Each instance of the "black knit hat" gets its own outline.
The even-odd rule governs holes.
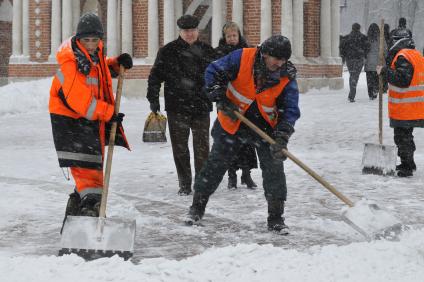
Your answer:
[[[261,45],[261,50],[262,54],[267,54],[271,56],[279,59],[283,59],[283,58],[287,60],[291,57],[292,50],[291,49],[291,44],[288,38],[284,36],[280,35],[274,35],[264,41]]]
[[[181,29],[192,29],[197,28],[199,24],[199,20],[195,17],[191,15],[184,15],[178,19],[177,22],[177,26]]]
[[[89,37],[97,37],[101,39],[103,38],[104,33],[102,24],[98,16],[93,13],[88,13],[81,16],[81,17],[78,23],[76,34],[77,39],[78,38]]]

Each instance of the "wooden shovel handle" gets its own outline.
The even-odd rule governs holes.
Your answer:
[[[379,144],[382,145],[383,141],[383,108],[383,78],[381,74],[379,76]],[[379,63],[382,67],[384,64],[384,39],[385,41],[384,34],[384,19],[381,20],[380,28],[380,32],[379,53]]]
[[[328,182],[323,178],[302,162],[287,150],[286,149],[282,149],[283,154],[304,170],[311,176],[342,201],[350,207],[353,207],[353,202],[351,201]],[[240,113],[238,111],[234,111],[234,114],[244,123],[266,141],[271,144],[275,144],[277,142],[268,135]]]
[[[111,126],[110,132],[110,136],[108,146],[108,150],[105,170],[104,179],[104,183],[103,188],[100,208],[99,215],[100,218],[104,218],[106,213],[106,206],[108,194],[109,183],[111,171],[113,153],[115,141],[117,126],[117,122],[113,122]],[[117,90],[116,94],[115,107],[115,114],[119,113],[121,99],[122,93],[122,89],[124,77],[124,73],[125,69],[121,64],[119,72]]]

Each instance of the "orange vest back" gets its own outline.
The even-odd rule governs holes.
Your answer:
[[[278,119],[278,113],[276,107],[276,101],[278,97],[289,82],[288,77],[281,78],[278,84],[259,93],[256,93],[253,68],[257,50],[257,48],[244,48],[242,53],[239,72],[236,79],[228,83],[226,95],[229,100],[236,105],[237,105],[241,114],[245,113],[253,102],[256,101],[259,110],[262,116],[273,128],[276,126]],[[241,121],[239,120],[234,121],[221,111],[218,111],[218,120],[225,131],[231,134],[235,134],[239,128]]]
[[[419,120],[424,119],[424,59],[422,54],[418,51],[414,49],[403,49],[397,53],[391,64],[391,68],[393,68],[398,57],[401,56],[405,57],[413,66],[414,70],[413,76],[409,87],[403,88],[397,87],[393,85],[389,85],[389,91],[388,106],[389,116],[391,119],[402,120]]]

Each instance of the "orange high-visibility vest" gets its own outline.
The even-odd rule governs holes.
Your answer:
[[[262,116],[273,128],[276,126],[278,118],[278,112],[276,106],[276,101],[278,97],[289,82],[287,77],[280,78],[280,83],[259,93],[256,93],[254,79],[254,73],[253,68],[257,50],[257,48],[244,48],[242,53],[239,72],[236,79],[228,83],[226,95],[229,100],[234,104],[237,105],[241,114],[245,113],[253,102],[256,101],[259,110]],[[241,121],[239,120],[234,121],[221,111],[218,111],[218,120],[225,131],[231,134],[235,134],[239,128]]]
[[[403,88],[397,87],[393,85],[389,84],[389,93],[388,104],[389,118],[397,120],[419,120],[424,119],[424,59],[421,53],[414,49],[403,49],[397,53],[391,64],[391,68],[395,68],[395,63],[398,57],[401,56],[405,57],[413,66],[414,71],[412,79],[409,87]]]

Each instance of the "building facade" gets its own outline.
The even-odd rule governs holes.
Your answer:
[[[5,81],[25,80],[52,76],[56,72],[55,52],[63,40],[73,35],[80,15],[89,12],[95,12],[102,20],[105,30],[105,42],[108,56],[114,56],[126,51],[133,56],[135,66],[127,73],[125,85],[127,95],[143,96],[146,92],[146,80],[159,48],[178,37],[176,21],[182,14],[192,14],[200,18],[201,39],[216,47],[222,34],[222,27],[226,21],[234,21],[239,24],[246,39],[252,45],[258,45],[271,35],[280,34],[287,36],[292,42],[293,55],[292,59],[299,71],[299,83],[302,93],[311,88],[329,87],[333,89],[343,88],[342,66],[338,51],[340,28],[340,0],[0,0],[0,32],[2,44],[0,50],[0,76]]]

